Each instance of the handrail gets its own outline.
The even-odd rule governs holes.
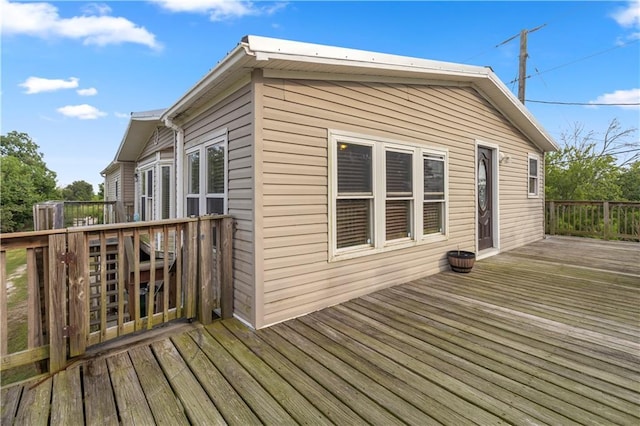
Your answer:
[[[616,201],[559,201],[551,200],[545,202],[545,233],[552,235],[568,235],[621,240],[640,241],[640,202]]]
[[[65,367],[69,358],[81,355],[91,346],[132,332],[149,329],[176,318],[194,318],[205,324],[212,321],[212,310],[218,310],[223,318],[231,317],[233,308],[232,249],[233,217],[227,215],[65,228],[53,230],[3,234],[0,244],[0,371],[48,360],[50,373]],[[29,344],[12,351],[6,344],[12,335],[14,301],[9,304],[11,296],[8,282],[15,278],[7,276],[8,255],[26,251],[26,289],[28,310],[27,327]]]

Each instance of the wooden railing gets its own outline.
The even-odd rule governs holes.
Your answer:
[[[640,202],[581,201],[547,201],[545,211],[545,233],[552,235],[569,235],[621,240],[640,241]]]
[[[61,229],[71,227],[78,227],[96,225],[109,224],[133,221],[133,205],[126,206],[121,203],[113,201],[48,201],[33,205],[34,229],[38,230]]]
[[[214,311],[224,318],[231,317],[233,308],[232,267],[232,240],[233,218],[226,216],[208,216],[198,218],[117,224],[8,234],[3,234],[0,243],[0,350],[2,372],[25,365],[49,361],[47,371],[54,372],[65,367],[69,359],[83,354],[90,346],[141,330],[147,330],[177,318],[196,319],[204,324],[212,322]],[[15,274],[7,275],[8,261],[14,269],[16,253],[25,260],[22,275],[27,277],[18,284]],[[11,339],[23,339],[22,347],[10,348]]]

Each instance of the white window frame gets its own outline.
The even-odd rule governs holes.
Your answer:
[[[448,161],[449,157],[448,148],[428,147],[419,144],[337,130],[328,130],[329,151],[329,261],[335,261],[369,255],[448,239],[449,231]],[[371,229],[372,244],[337,249],[337,223],[336,200],[343,198],[352,199],[352,196],[339,197],[337,189],[338,184],[337,155],[339,143],[358,144],[372,147],[372,179],[373,205]],[[386,234],[386,151],[394,151],[412,154],[412,176],[413,180],[411,197],[405,197],[412,202],[411,236],[387,241]],[[425,155],[434,155],[443,157],[444,167],[444,185],[443,232],[424,235],[423,229],[424,175],[423,159]]]
[[[137,189],[138,192],[137,197],[139,217],[141,221],[151,221],[155,219],[155,214],[156,208],[155,204],[156,180],[156,171],[155,162],[142,164],[137,168],[136,172],[138,176]],[[151,171],[153,176],[152,183],[151,194],[147,193],[149,188],[148,179],[148,172]],[[145,215],[141,214],[144,206]]]
[[[423,241],[437,241],[442,240],[442,235],[448,235],[449,224],[448,220],[449,216],[449,190],[448,192],[449,176],[448,153],[446,150],[422,149],[420,160],[421,164],[422,164],[420,180],[420,190],[423,198],[422,198],[420,206],[420,218],[419,223]],[[443,171],[444,185],[444,195],[442,200],[424,200],[424,159],[429,156],[434,157],[442,157],[444,172]],[[434,233],[424,234],[423,207],[424,203],[437,203],[442,204],[442,212],[443,216],[442,225],[443,230],[439,233]]]
[[[540,173],[541,165],[540,156],[536,154],[530,153],[527,156],[527,188],[528,198],[540,198]],[[531,173],[531,162],[532,158],[536,160],[537,168],[535,177]],[[530,184],[529,182],[531,178],[535,179],[535,191],[533,192],[530,191]]]
[[[162,182],[162,170],[165,166],[169,168],[169,218],[175,218],[175,204],[174,197],[175,197],[173,188],[175,187],[174,167],[172,161],[162,161],[158,163],[156,174],[157,178],[157,186],[156,207],[158,214],[158,219],[162,219],[162,213],[163,209],[162,202],[164,198],[164,194]]]
[[[207,199],[212,198],[218,198],[223,200],[223,214],[228,214],[228,165],[229,161],[228,154],[228,132],[226,128],[217,131],[211,132],[186,144],[184,154],[184,173],[183,177],[184,197],[184,212],[187,213],[187,198],[198,198],[198,209],[199,215],[206,215]],[[220,194],[216,193],[207,193],[207,149],[214,146],[221,146],[224,154],[224,193]],[[200,157],[199,184],[199,194],[191,194],[188,192],[189,180],[189,165],[188,156],[198,151]]]

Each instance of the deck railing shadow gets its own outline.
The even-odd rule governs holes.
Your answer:
[[[233,292],[232,283],[232,239],[233,219],[228,216],[206,216],[194,218],[79,227],[42,231],[3,234],[0,243],[0,370],[4,374],[9,370],[34,363],[50,372],[62,370],[71,358],[84,354],[89,347],[127,334],[150,329],[175,319],[195,319],[205,324],[210,323],[216,314],[226,319],[232,315]],[[10,323],[9,293],[15,290],[7,271],[7,256],[15,250],[26,251],[26,320],[20,324]],[[25,348],[10,352],[7,342],[17,334],[27,334]]]

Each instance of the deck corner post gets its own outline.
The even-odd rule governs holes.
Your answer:
[[[186,241],[184,253],[184,262],[185,266],[182,279],[185,296],[184,304],[185,306],[185,316],[190,319],[195,318],[196,314],[196,301],[198,273],[198,248],[199,226],[199,220],[195,220],[188,222],[186,229]]]
[[[74,253],[68,265],[69,293],[69,326],[68,331],[70,356],[72,357],[84,354],[86,350],[87,341],[89,330],[89,302],[88,298],[89,290],[89,270],[87,269],[88,261],[88,253],[86,241],[82,232],[69,233],[68,246],[69,253]]]
[[[221,315],[222,319],[230,319],[233,315],[233,303],[234,299],[233,276],[233,233],[234,221],[232,217],[222,219],[221,234],[221,252],[223,257],[222,266],[222,278],[220,295]]]
[[[556,222],[555,207],[555,203],[554,201],[550,201],[548,202],[549,206],[549,234],[551,235],[555,235],[556,229]]]
[[[49,276],[50,282],[49,301],[49,307],[48,311],[49,315],[49,343],[50,347],[49,370],[52,373],[59,371],[66,366],[67,353],[66,348],[65,333],[67,329],[66,318],[66,265],[64,260],[66,253],[66,234],[54,234],[49,237]]]
[[[603,236],[604,240],[609,240],[610,216],[609,201],[604,201],[603,204],[603,221],[604,219],[603,228]]]
[[[199,247],[198,256],[199,261],[198,270],[199,277],[198,298],[198,319],[202,324],[207,325],[211,323],[213,319],[212,313],[213,307],[213,287],[214,283],[213,276],[214,263],[213,248],[213,228],[212,226],[213,220],[205,220],[199,219],[199,234],[198,243]]]

